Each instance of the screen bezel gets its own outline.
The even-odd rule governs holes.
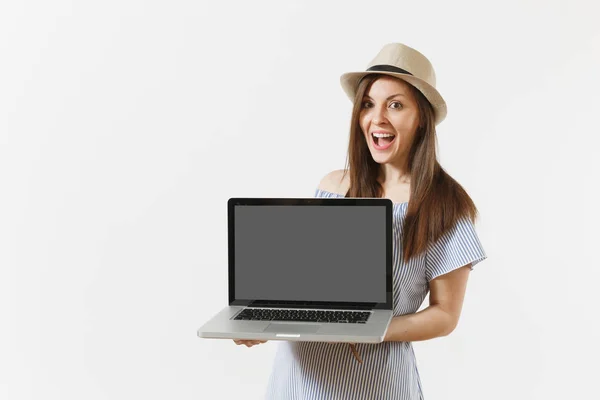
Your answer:
[[[229,306],[240,306],[304,308],[313,309],[380,309],[391,310],[393,293],[392,274],[392,258],[393,248],[392,243],[393,203],[390,199],[378,198],[246,198],[235,197],[228,200],[227,208],[228,222],[228,262]],[[331,302],[275,300],[253,299],[235,299],[235,206],[254,206],[271,206],[275,205],[290,206],[296,205],[307,206],[375,206],[385,207],[386,213],[386,276],[385,280],[386,292],[386,301],[377,303],[351,302]]]

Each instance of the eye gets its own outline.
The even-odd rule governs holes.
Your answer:
[[[400,109],[402,108],[402,104],[400,102],[396,101],[390,103],[390,108],[395,109]]]
[[[362,108],[370,108],[372,107],[372,103],[369,101],[363,101],[362,106]]]

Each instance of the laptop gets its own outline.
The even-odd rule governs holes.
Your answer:
[[[391,200],[380,198],[230,198],[227,205],[228,227],[228,286],[229,304],[204,324],[197,333],[200,338],[213,338],[364,343],[381,343],[392,318],[392,220],[393,204]]]

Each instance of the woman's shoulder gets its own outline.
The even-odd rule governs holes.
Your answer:
[[[349,189],[350,185],[350,178],[347,170],[343,169],[339,169],[330,172],[323,177],[320,182],[318,188],[321,190],[342,195],[345,195]]]

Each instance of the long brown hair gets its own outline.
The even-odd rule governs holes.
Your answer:
[[[425,251],[430,243],[438,239],[460,219],[467,218],[474,222],[478,213],[474,203],[462,186],[447,173],[438,162],[436,154],[436,134],[433,109],[427,99],[411,85],[407,84],[417,103],[420,123],[409,151],[408,166],[410,177],[410,197],[404,225],[402,242],[404,261]],[[346,170],[350,175],[350,187],[345,197],[383,197],[383,188],[378,180],[380,166],[372,157],[365,138],[359,123],[363,97],[372,83],[382,75],[373,74],[365,77],[358,86],[352,112],[348,153],[346,163]]]

